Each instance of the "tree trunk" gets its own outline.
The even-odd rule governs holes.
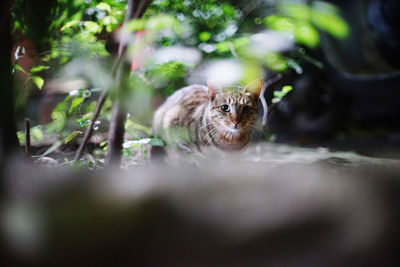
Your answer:
[[[0,78],[0,163],[4,162],[10,154],[14,153],[18,149],[19,145],[18,139],[16,133],[16,127],[14,109],[13,82],[12,78],[11,57],[12,46],[11,31],[11,17],[10,12],[11,0],[4,0],[0,2]]]

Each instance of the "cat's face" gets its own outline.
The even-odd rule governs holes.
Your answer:
[[[245,88],[233,89],[226,88],[221,90],[216,90],[209,85],[210,102],[209,109],[210,120],[215,130],[213,136],[214,140],[227,143],[240,141],[242,139],[247,144],[253,126],[257,118],[257,101],[262,85],[261,78],[247,85]]]
[[[257,100],[251,93],[247,93],[242,91],[236,92],[223,91],[222,93],[217,93],[215,99],[211,101],[210,116],[213,122],[219,126],[221,130],[234,133],[239,133],[245,131],[250,131],[256,119],[257,115]]]

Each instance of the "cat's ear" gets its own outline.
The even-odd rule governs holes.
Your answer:
[[[214,86],[212,81],[210,80],[208,80],[207,83],[208,90],[210,99],[211,101],[215,99],[216,95],[216,90]]]
[[[249,83],[244,89],[245,92],[248,92],[252,94],[257,98],[258,98],[262,88],[263,84],[262,79],[259,78]]]

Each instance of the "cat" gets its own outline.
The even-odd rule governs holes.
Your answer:
[[[250,140],[251,132],[257,118],[258,103],[258,99],[262,86],[262,79],[256,79],[248,84],[246,87],[233,87],[217,88],[208,81],[207,86],[201,85],[191,85],[180,89],[170,96],[166,100],[155,112],[153,120],[153,134],[161,137],[166,142],[168,146],[173,146],[188,152],[200,151],[206,147],[212,146],[225,151],[234,151],[241,150],[246,147]]]

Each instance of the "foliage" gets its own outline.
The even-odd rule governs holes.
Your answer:
[[[99,92],[108,89],[113,97],[117,87],[110,70],[113,56],[117,53],[117,43],[121,40],[129,42],[128,54],[131,71],[123,76],[127,90],[122,93],[130,114],[126,122],[127,137],[124,144],[124,155],[128,158],[139,162],[138,155],[147,159],[149,146],[163,146],[162,141],[151,136],[150,122],[155,99],[166,97],[188,83],[188,79],[209,63],[217,60],[228,59],[240,64],[243,71],[236,81],[244,83],[261,76],[266,72],[281,72],[291,67],[301,74],[303,59],[323,67],[307,53],[319,46],[321,30],[337,38],[345,38],[349,33],[347,25],[335,7],[325,2],[315,1],[310,5],[297,1],[260,1],[251,9],[252,4],[245,1],[187,0],[155,0],[147,10],[143,18],[130,21],[125,27],[121,27],[126,7],[126,0],[37,0],[15,0],[12,7],[13,31],[17,45],[26,38],[35,44],[34,66],[29,69],[19,64],[20,57],[28,55],[16,53],[14,60],[14,72],[22,72],[37,88],[46,90],[47,82],[57,76],[72,80],[83,79],[86,85],[67,92],[63,100],[57,104],[51,114],[52,122],[45,126],[36,126],[31,129],[34,138],[48,136],[54,137],[58,140],[45,154],[77,141],[89,125],[92,118]],[[94,127],[95,133],[100,135],[107,131],[113,98],[109,98],[106,103]],[[100,140],[92,153],[95,159],[89,164],[100,164],[107,147],[107,140]],[[289,85],[274,93],[273,102],[278,102],[293,88]],[[18,135],[23,142],[23,132]],[[26,83],[18,86],[24,88]]]
[[[341,18],[337,9],[332,5],[325,2],[316,1],[310,6],[300,3],[287,1],[278,5],[278,8],[283,15],[273,15],[265,17],[265,25],[271,29],[292,34],[298,43],[314,49],[319,43],[319,35],[316,27],[338,38],[345,38],[348,34],[348,27],[345,21]]]
[[[184,29],[184,34],[180,35],[175,38],[165,35],[160,37],[157,41],[164,46],[170,46],[178,43],[189,46],[198,47],[207,54],[217,52],[216,44],[222,42],[231,37],[236,33],[238,26],[237,24],[242,12],[227,2],[223,3],[211,0],[206,1],[196,0],[179,0],[175,1],[163,0],[155,0],[146,13],[146,18],[151,18],[156,15],[162,13],[171,15],[177,18]]]

